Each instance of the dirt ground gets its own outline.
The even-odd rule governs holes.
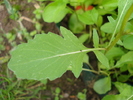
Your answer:
[[[78,92],[82,92],[83,89],[87,89],[87,94],[86,92],[87,98],[87,100],[100,100],[101,97],[96,93],[94,91],[92,88],[94,81],[95,80],[92,80],[92,84],[89,86],[87,86],[83,80],[82,74],[78,79],[73,76],[72,72],[68,71],[62,76],[63,77],[57,79],[53,81],[48,81],[47,86],[50,88],[54,88],[59,87],[61,90],[61,95],[65,96],[64,97],[64,98],[60,100],[78,100],[77,96]],[[0,34],[7,34],[15,28],[19,28],[19,23],[17,21],[13,20],[10,19],[7,10],[4,5],[0,5],[0,28],[4,29],[2,30],[4,31],[0,30]],[[23,0],[20,2],[19,0],[16,2],[12,2],[20,5],[22,9],[19,12],[23,17],[31,19],[34,18],[34,14],[32,12],[35,8],[33,3],[28,3],[24,0]],[[55,23],[48,23],[44,22],[41,20],[43,26],[43,30],[46,32],[50,32],[49,31],[53,32],[57,34],[59,34],[59,30],[56,26]],[[6,38],[4,44],[6,48],[4,51],[1,51],[0,57],[4,56],[9,55],[9,52],[12,48],[10,44]],[[24,19],[22,22],[23,25],[28,31],[29,32],[35,29],[34,25],[35,24],[29,21]],[[67,19],[69,18],[65,18],[62,22],[62,25],[67,27]],[[50,96],[51,94],[50,92],[46,91],[42,91],[43,94],[46,95]],[[17,39],[17,43],[18,42],[20,43],[21,40]],[[95,57],[94,58],[92,57],[91,61],[94,61]],[[53,99],[52,95],[51,98],[48,100],[53,100]],[[95,62],[91,62],[94,64],[95,64]],[[36,99],[31,99],[34,100]],[[30,10],[27,10],[28,9]]]

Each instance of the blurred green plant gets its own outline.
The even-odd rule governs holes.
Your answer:
[[[81,100],[88,100],[86,98],[86,94],[87,90],[85,89],[84,88],[83,92],[79,92],[77,95],[78,99]]]
[[[61,90],[59,87],[57,87],[54,92],[55,98],[54,96],[54,100],[60,100],[60,99],[64,97],[61,95],[60,96]]]
[[[0,74],[0,99],[3,100],[9,100],[20,99],[24,99],[29,100],[33,98],[40,99],[43,97],[44,99],[44,96],[41,96],[41,92],[39,95],[39,91],[40,93],[43,89],[43,92],[46,88],[47,81],[46,80],[40,81],[42,82],[31,80],[26,80],[16,79],[14,75],[11,75],[13,74],[9,72],[8,69],[4,68],[7,66],[3,64],[2,67],[4,69],[1,69]]]

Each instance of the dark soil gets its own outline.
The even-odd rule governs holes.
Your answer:
[[[53,81],[48,81],[47,85],[48,89],[56,89],[54,88],[59,87],[61,89],[61,93],[60,94],[64,97],[60,100],[78,100],[77,96],[78,92],[82,92],[84,90],[82,89],[87,89],[87,94],[86,92],[87,98],[87,100],[100,100],[100,96],[93,91],[95,90],[92,89],[94,81],[93,79],[92,82],[93,83],[86,85],[82,78],[82,74],[79,78],[75,78],[71,71],[67,71],[63,76]],[[0,5],[0,28],[4,29],[2,30],[4,31],[0,30],[0,34],[9,34],[7,33],[14,30],[14,28],[18,28],[19,30],[19,23],[17,21],[9,19],[9,15],[4,5]],[[34,17],[34,14],[31,12],[35,9],[32,3],[28,3],[24,0],[20,1],[15,0],[17,1],[12,3],[15,4],[17,4],[21,6],[21,10],[19,12],[21,16],[31,19]],[[55,23],[48,23],[41,21],[39,22],[42,22],[44,32],[53,32],[57,34],[59,34],[59,30],[56,25]],[[6,38],[4,38],[4,44],[6,48],[4,51],[1,51],[0,57],[5,57],[3,56],[9,55],[9,52],[11,49],[12,48],[10,44]],[[33,23],[28,21],[24,19],[22,22],[23,25],[28,31],[29,32],[35,29],[34,25]],[[47,100],[53,100],[52,92],[51,94],[50,91],[46,90],[48,91],[41,91],[41,93],[45,95],[51,97]],[[91,53],[90,52],[91,57],[92,65],[96,66],[96,61],[95,56]],[[67,24],[68,16],[61,22],[61,26],[62,25],[66,27],[67,27]],[[20,42],[23,40],[17,39],[16,43],[17,42],[21,43]],[[32,100],[37,100],[33,98]],[[28,9],[30,10],[27,10]]]

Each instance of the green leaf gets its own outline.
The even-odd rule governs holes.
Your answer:
[[[65,72],[68,70],[71,70],[77,78],[79,76],[82,70],[82,65],[84,57],[86,53],[86,47],[83,46],[80,42],[77,37],[76,37],[68,30],[62,27],[61,28],[61,32],[63,36],[63,39],[62,37],[52,33],[44,34],[39,34],[35,36],[34,40],[31,40],[26,43],[19,45],[16,50],[12,51],[11,54],[12,57],[8,64],[9,68],[16,74],[18,78],[26,79],[30,79],[41,80],[48,78],[51,80],[53,80],[59,77]]]
[[[98,2],[99,7],[97,9],[100,15],[104,15],[109,14],[116,15],[116,11],[115,10],[118,6],[118,0],[94,0]],[[100,1],[100,2],[99,3],[99,1]]]
[[[132,75],[133,73],[133,63],[129,63],[127,67],[130,74]]]
[[[9,14],[14,14],[14,11],[8,0],[4,0],[5,5]]]
[[[109,22],[104,24],[104,25],[101,26],[101,30],[107,33],[113,33],[113,31],[115,28],[115,26],[113,26],[117,23],[116,22],[111,16],[106,17],[108,18]]]
[[[117,81],[121,82],[125,82],[129,80],[130,76],[131,75],[121,75],[117,77]]]
[[[125,32],[129,33],[133,32],[133,24],[132,24],[129,22],[127,22],[127,24],[125,28]]]
[[[85,13],[79,14],[78,15],[79,20],[85,24],[89,25],[96,24],[97,24],[97,21],[99,16],[98,12],[94,7],[92,10],[84,12]]]
[[[89,62],[89,56],[86,54],[84,57],[83,62],[87,64],[89,64],[88,60]]]
[[[106,54],[106,57],[110,60],[111,59],[115,59],[117,57],[121,57],[124,53],[124,52],[121,48],[117,47],[113,47],[113,48],[109,50]]]
[[[121,94],[115,95],[109,95],[105,96],[102,100],[133,100],[133,93],[132,89],[133,91],[133,86],[129,85],[125,83],[116,82],[114,83],[116,87],[120,93]]]
[[[107,95],[101,100],[127,100],[124,96],[120,95]]]
[[[86,0],[68,0],[71,2],[76,2],[81,3],[85,1]]]
[[[43,15],[43,20],[47,22],[53,22],[57,23],[61,21],[65,16],[68,12],[68,9],[66,9],[66,3],[62,1],[58,0],[59,1],[56,1],[52,3],[51,3],[47,6],[44,8]]]
[[[98,4],[103,7],[103,9],[107,11],[111,11],[115,9],[116,9],[116,8],[118,5],[118,0],[102,0],[101,4]]]
[[[126,49],[133,50],[133,35],[128,35],[125,39],[124,37],[123,44]]]
[[[110,68],[108,59],[107,58],[102,52],[98,51],[94,51],[95,54],[97,58],[101,63],[103,65],[108,69]]]
[[[58,86],[55,90],[55,93],[58,94],[62,91],[61,90]]]
[[[85,41],[89,40],[89,36],[91,35],[88,34],[82,34],[79,38],[79,39],[81,42],[82,43],[87,42]]]
[[[4,2],[8,12],[10,15],[9,17],[14,20],[17,20],[19,16],[18,17],[17,9],[12,7],[10,4],[10,2],[8,0],[4,0]]]
[[[85,24],[84,24],[81,22],[79,20],[76,14],[74,13],[73,13],[70,18],[69,21],[69,28],[70,28],[72,32],[77,33],[79,33],[83,31],[84,28],[85,30]]]
[[[101,79],[100,79],[94,83],[94,87],[93,87],[96,92],[100,94],[104,94],[110,90],[111,88],[111,81],[110,77],[105,77]]]
[[[67,0],[69,1],[71,6],[77,6],[84,2],[86,0]]]
[[[131,90],[133,90],[133,86],[131,86],[125,83],[115,82],[115,85],[118,90],[119,90],[120,94],[120,96],[124,96],[126,99],[124,100],[129,100],[128,98],[132,96],[133,95],[133,91]],[[132,99],[129,99],[132,100],[133,99],[132,97]]]
[[[93,39],[94,47],[97,48],[98,48],[99,44],[99,37],[97,32],[96,29],[93,29]]]
[[[101,27],[101,26],[103,22],[103,17],[101,16],[99,16],[97,22],[97,26],[100,27]]]
[[[123,64],[127,64],[128,63],[129,64],[133,62],[133,58],[132,54],[133,56],[133,51],[129,51],[129,52],[122,56],[120,60],[116,63],[115,67],[122,67]]]

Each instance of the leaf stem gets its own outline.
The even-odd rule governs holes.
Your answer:
[[[104,48],[91,48],[83,50],[80,52],[87,52],[94,51],[103,50],[107,50]]]
[[[110,75],[108,73],[104,71],[100,71],[100,73],[104,74],[108,76]]]
[[[129,98],[126,99],[129,100],[133,97],[133,96],[132,94]]]
[[[97,72],[97,71],[84,68],[82,68],[83,71],[87,71],[92,72],[96,74],[99,74],[99,72]]]
[[[106,75],[109,76],[109,74],[104,71],[100,71],[100,72],[97,71],[84,68],[81,69],[84,71],[92,72],[99,75],[101,73]]]

